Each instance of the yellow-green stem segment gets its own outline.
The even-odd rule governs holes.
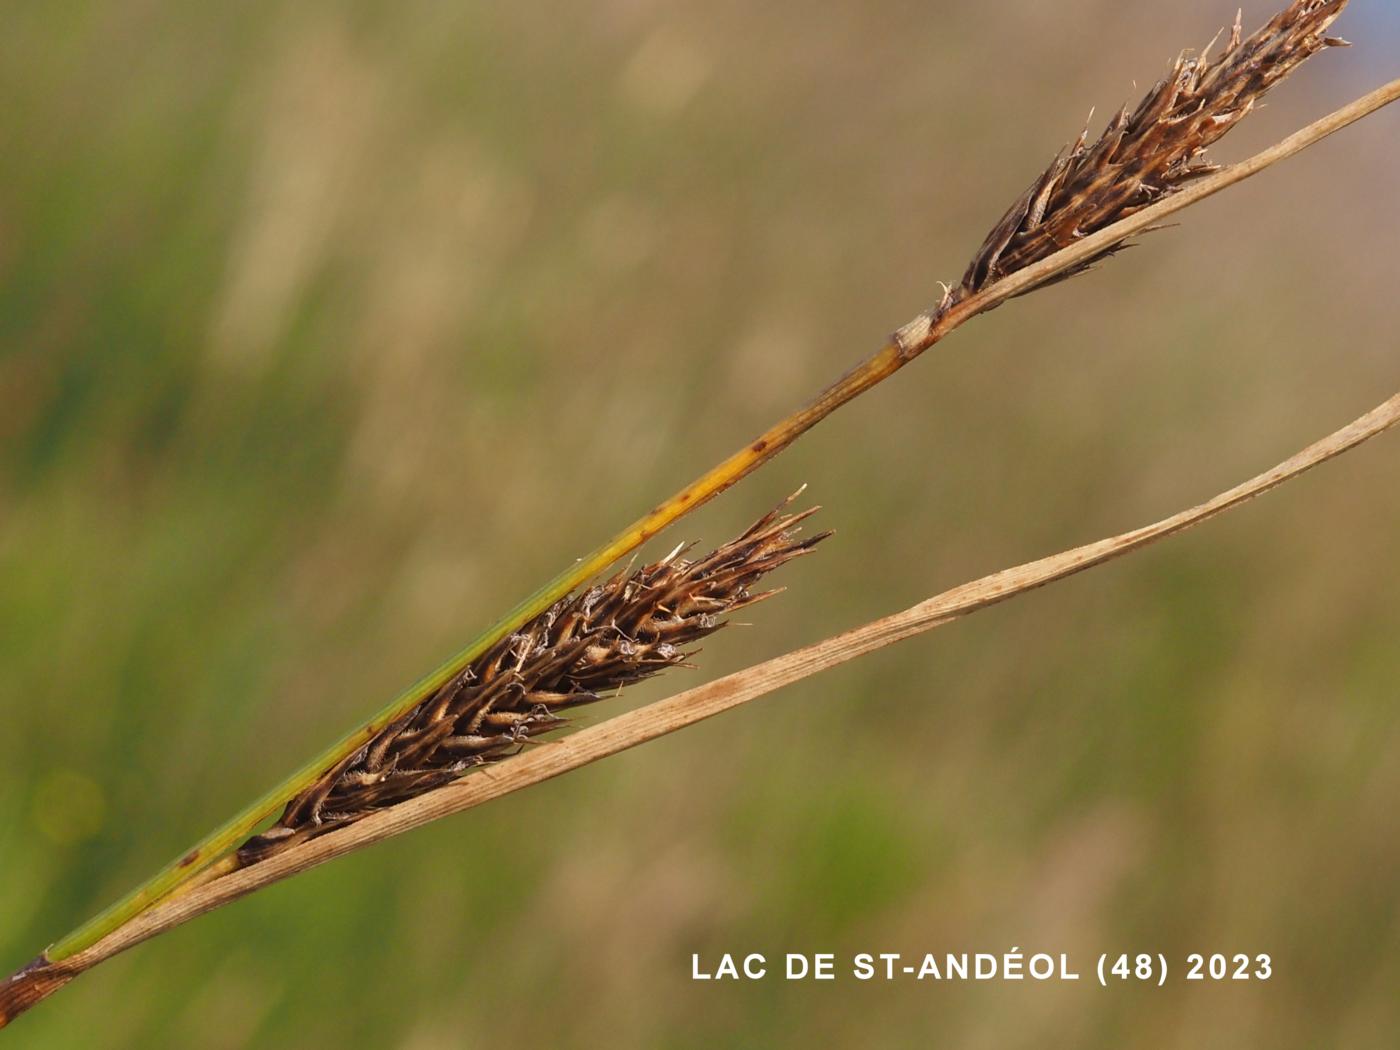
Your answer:
[[[956,308],[944,314],[937,329],[923,324],[916,342],[897,337],[821,393],[816,398],[637,520],[607,543],[565,570],[516,606],[452,658],[401,693],[378,714],[277,785],[125,897],[50,947],[43,958],[56,963],[86,948],[176,890],[260,828],[294,797],[330,768],[371,740],[379,731],[450,680],[502,638],[691,511],[746,476],[840,406],[882,381],[929,347],[967,315]]]

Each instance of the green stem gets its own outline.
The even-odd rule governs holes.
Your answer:
[[[379,731],[433,693],[501,639],[692,510],[719,494],[781,451],[827,415],[902,367],[966,317],[950,311],[936,330],[925,325],[916,344],[908,345],[895,339],[798,410],[629,526],[612,540],[568,568],[516,606],[456,655],[400,694],[378,714],[291,775],[119,901],[51,946],[42,958],[55,963],[84,950],[170,894],[253,834],[293,797],[320,778],[329,769],[370,741]]]

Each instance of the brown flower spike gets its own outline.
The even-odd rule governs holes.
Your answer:
[[[1203,158],[1206,150],[1245,117],[1268,90],[1318,51],[1347,43],[1325,34],[1349,0],[1296,0],[1253,35],[1244,39],[1239,15],[1218,58],[1211,55],[1220,35],[1201,54],[1181,53],[1168,76],[1156,84],[1135,110],[1121,109],[1096,142],[1089,144],[1087,131],[1058,157],[996,225],[972,261],[959,286],[944,297],[943,309],[1164,198],[1193,180],[1220,169]],[[1126,246],[1120,242],[1055,280],[1080,273]]]
[[[505,639],[288,804],[276,825],[245,843],[238,852],[239,863],[246,866],[302,840],[348,824],[368,814],[431,790],[481,765],[509,756],[539,735],[560,728],[568,721],[559,712],[601,699],[603,695],[686,662],[695,652],[692,645],[726,625],[723,617],[778,593],[750,590],[763,575],[812,550],[828,533],[797,541],[798,525],[816,509],[792,515],[782,513],[789,500],[754,524],[737,539],[696,560],[686,560],[680,547],[658,562],[631,573],[624,572],[561,601]]]

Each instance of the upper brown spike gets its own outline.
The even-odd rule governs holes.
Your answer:
[[[1346,43],[1325,34],[1349,0],[1295,0],[1248,39],[1244,38],[1238,14],[1225,47],[1216,58],[1210,57],[1220,35],[1195,58],[1183,51],[1166,77],[1155,85],[1134,111],[1122,110],[1093,145],[1084,136],[1060,154],[994,227],[966,270],[960,286],[944,297],[944,309],[1092,234],[1130,216],[1218,168],[1204,159],[1205,150],[1234,127],[1269,89],[1320,50]],[[1125,246],[1120,242],[1053,281],[1081,273]]]

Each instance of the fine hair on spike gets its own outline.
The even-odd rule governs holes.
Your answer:
[[[1136,108],[1119,110],[1097,141],[1090,143],[1087,131],[1060,153],[995,226],[971,262],[958,288],[943,296],[941,310],[1173,194],[1192,181],[1220,169],[1205,159],[1206,150],[1240,122],[1269,90],[1319,50],[1347,43],[1326,33],[1349,0],[1296,0],[1254,34],[1245,39],[1238,15],[1222,49],[1213,55],[1223,33],[1200,53],[1182,52],[1166,77],[1157,83]],[[1121,241],[1044,284],[1075,276],[1127,246]]]
[[[829,533],[798,540],[799,526],[816,508],[793,514],[784,513],[796,493],[732,541],[693,561],[683,557],[690,545],[681,545],[658,561],[635,571],[626,570],[560,601],[509,636],[289,802],[277,824],[246,842],[237,853],[243,866],[442,785],[478,767],[511,756],[540,736],[568,723],[561,711],[602,700],[603,696],[690,660],[696,643],[726,625],[724,617],[777,593],[751,590],[766,574],[815,548]]]

